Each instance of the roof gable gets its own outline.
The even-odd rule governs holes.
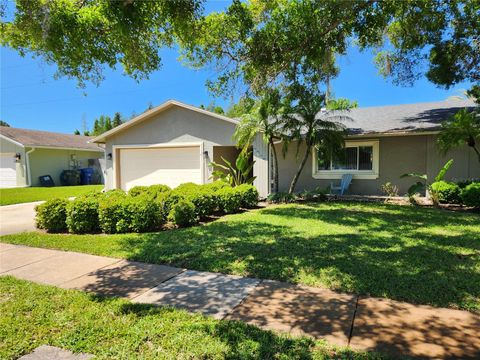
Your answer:
[[[222,120],[235,125],[238,124],[238,120],[234,119],[218,114],[193,106],[174,100],[168,100],[168,101],[136,117],[131,120],[126,122],[121,125],[98,136],[92,139],[91,142],[101,143],[105,142],[105,139],[113,135],[126,130],[131,127],[136,125],[146,120],[150,119],[166,110],[176,106],[185,109],[203,114],[215,118]]]

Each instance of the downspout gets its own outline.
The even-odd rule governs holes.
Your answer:
[[[30,163],[30,159],[29,155],[35,151],[36,149],[37,148],[33,148],[26,152],[26,158],[27,176],[27,186],[30,187],[31,185],[31,176]]]

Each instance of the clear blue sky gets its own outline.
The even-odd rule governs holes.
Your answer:
[[[158,105],[169,99],[176,99],[192,105],[208,104],[212,101],[227,108],[231,100],[217,99],[211,97],[205,86],[205,81],[216,76],[211,70],[195,71],[181,65],[177,60],[178,54],[173,50],[162,51],[163,59],[163,68],[153,74],[149,80],[138,83],[123,75],[120,68],[115,71],[106,70],[106,80],[98,87],[88,86],[86,90],[77,88],[75,80],[62,79],[54,80],[55,67],[42,63],[41,59],[22,58],[15,52],[7,48],[0,48],[0,77],[0,118],[15,127],[72,133],[76,129],[82,129],[82,118],[91,127],[95,118],[103,114],[112,116],[117,110],[128,119],[133,113],[139,114],[145,110],[149,104]],[[373,64],[371,53],[361,53],[353,47],[347,56],[339,59],[341,70],[339,77],[332,82],[332,89],[336,97],[345,97],[357,101],[361,107],[368,106],[411,103],[444,100],[449,96],[458,94],[462,89],[467,89],[470,84],[461,84],[449,90],[439,89],[424,79],[417,81],[414,87],[406,88],[393,85],[379,76]],[[224,7],[228,2],[215,2],[207,5],[207,11]]]

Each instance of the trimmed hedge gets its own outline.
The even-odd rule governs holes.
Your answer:
[[[67,207],[66,224],[69,232],[78,234],[89,233],[95,233],[100,230],[98,213],[99,205],[99,197],[87,195],[88,196],[81,196],[70,202]]]
[[[453,182],[440,181],[434,182],[431,186],[433,192],[435,192],[437,196],[440,203],[447,203],[452,204],[457,203],[461,203],[461,199],[460,194],[461,190],[459,186]]]
[[[139,186],[133,188],[127,193],[120,190],[113,190],[103,193],[92,193],[81,196],[71,202],[58,199],[52,200],[42,205],[37,208],[37,223],[39,228],[43,228],[51,232],[62,232],[67,230],[72,233],[95,233],[100,231],[107,233],[145,232],[158,230],[168,220],[181,227],[192,225],[218,211],[226,213],[236,213],[242,208],[252,208],[256,206],[258,201],[258,192],[254,186],[245,184],[234,188],[223,182],[217,181],[209,184],[201,185],[190,183],[185,183],[173,190],[163,185],[154,185],[149,187]]]
[[[168,219],[178,226],[181,227],[185,227],[193,225],[198,222],[198,218],[196,212],[195,205],[190,201],[182,199],[173,205],[168,217]]]
[[[61,232],[67,232],[66,217],[66,209],[69,202],[68,200],[58,198],[49,200],[35,207],[36,215],[35,220],[37,228],[48,230],[46,231],[54,233]]]
[[[470,206],[480,208],[480,182],[475,182],[477,183],[472,183],[466,186],[461,192],[461,198],[463,202],[466,206]]]

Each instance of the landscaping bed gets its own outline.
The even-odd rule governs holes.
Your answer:
[[[76,251],[200,270],[285,281],[355,293],[384,297],[413,303],[458,308],[480,313],[480,218],[478,214],[447,211],[440,209],[372,203],[327,202],[279,205],[226,216],[205,225],[144,234],[85,235],[51,234],[37,232],[3,236],[0,241],[26,245]]]
[[[7,205],[47,200],[55,198],[64,198],[75,197],[86,193],[99,192],[103,189],[104,185],[85,185],[81,186],[70,186],[48,187],[38,187],[12,188],[0,189],[0,205]]]
[[[264,330],[238,322],[230,321],[220,321],[207,317],[169,308],[147,305],[133,304],[125,300],[110,298],[102,298],[71,290],[65,290],[15,279],[11,277],[1,277],[0,285],[0,359],[12,359],[31,352],[40,345],[48,344],[73,351],[94,354],[96,359],[151,359],[158,358],[181,359],[240,359],[298,359],[302,358],[321,359],[335,359],[339,358],[358,359],[380,359],[381,356],[332,347],[321,341],[315,341],[309,338],[294,338]]]

